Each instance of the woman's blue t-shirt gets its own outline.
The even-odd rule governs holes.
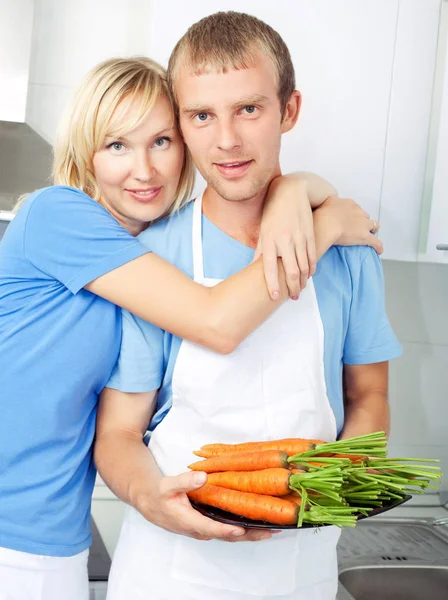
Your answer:
[[[87,283],[149,251],[135,239],[101,206],[81,191],[69,187],[53,186],[31,194],[9,226],[0,245],[0,547],[44,555],[67,556],[75,554],[90,546],[90,503],[95,474],[91,451],[94,433],[98,394],[108,380],[119,353],[121,338],[121,311],[113,304],[83,289]]]

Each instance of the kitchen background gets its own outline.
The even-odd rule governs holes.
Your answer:
[[[444,470],[448,472],[448,141],[448,2],[443,0],[192,0],[39,0],[0,0],[0,235],[13,215],[10,211],[18,195],[47,184],[57,123],[74,87],[86,71],[104,57],[145,54],[166,65],[172,47],[193,21],[218,10],[237,10],[252,13],[274,26],[289,45],[296,69],[297,86],[303,95],[303,109],[297,128],[283,139],[282,162],[285,171],[297,169],[315,171],[335,184],[341,195],[353,197],[381,224],[380,236],[385,244],[384,262],[388,315],[404,349],[403,357],[393,362],[390,369],[390,401],[392,413],[391,455],[441,458]],[[109,552],[114,552],[123,506],[98,479],[91,511]],[[425,496],[414,503],[438,511],[448,500],[448,478],[444,480],[445,492]]]

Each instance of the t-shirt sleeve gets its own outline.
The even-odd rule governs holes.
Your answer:
[[[41,191],[34,199],[29,208],[26,220],[24,238],[24,257],[43,273],[59,281],[75,294],[87,284],[102,275],[148,252],[148,248],[144,246],[120,225],[103,207],[80,190],[61,186],[54,186]]]
[[[371,364],[390,360],[401,355],[401,347],[390,325],[385,309],[384,282],[381,262],[376,252],[370,248],[363,248],[358,273],[352,272],[353,288],[348,327],[344,348],[343,359],[344,364]]]
[[[125,392],[144,392],[157,390],[161,385],[164,372],[164,332],[156,326],[137,317],[123,309],[122,314],[122,338],[120,354],[111,377],[105,386]]]

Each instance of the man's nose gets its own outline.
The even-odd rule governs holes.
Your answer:
[[[229,151],[237,149],[241,146],[241,139],[236,126],[233,120],[230,119],[220,123],[219,130],[218,147],[225,151]]]

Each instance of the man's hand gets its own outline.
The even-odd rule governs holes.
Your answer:
[[[268,530],[257,530],[253,529],[247,530],[241,527],[232,526],[217,522],[202,515],[192,507],[187,495],[188,492],[202,487],[206,481],[207,477],[205,473],[195,472],[191,472],[169,477],[163,477],[159,480],[158,485],[153,485],[154,491],[151,495],[147,494],[139,498],[135,504],[138,511],[149,521],[171,532],[201,540],[217,539],[230,542],[251,541],[260,541],[272,537],[273,532]]]

